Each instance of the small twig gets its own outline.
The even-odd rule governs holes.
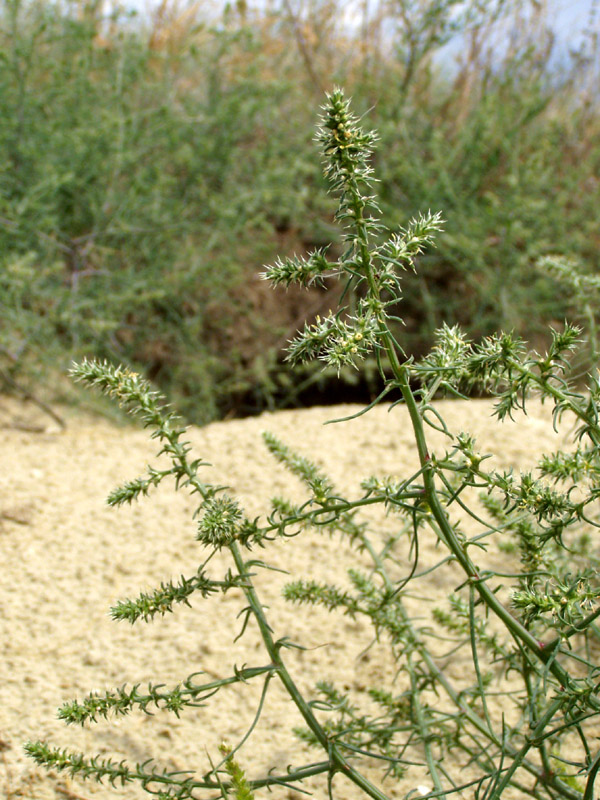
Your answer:
[[[4,370],[0,369],[0,379],[10,386],[11,388],[19,393],[25,401],[31,402],[47,414],[64,430],[67,426],[63,418],[55,412],[52,408],[32,394],[28,389],[26,389],[19,384]]]
[[[291,7],[289,0],[284,0],[284,5],[288,14],[301,55],[311,80],[316,88],[324,95],[325,89],[314,67],[312,59],[308,50],[308,46],[299,25],[298,20]]]

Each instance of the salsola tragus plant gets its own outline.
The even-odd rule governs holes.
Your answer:
[[[308,284],[338,277],[354,303],[310,324],[289,344],[288,359],[293,365],[313,358],[340,369],[372,354],[377,360],[386,387],[368,409],[384,399],[407,406],[420,467],[410,475],[365,478],[356,498],[342,498],[330,479],[312,462],[267,433],[265,444],[282,465],[303,479],[308,497],[302,505],[277,497],[265,518],[250,519],[229,491],[205,481],[203,462],[192,456],[182,424],[142,378],[124,368],[88,362],[73,367],[73,377],[106,392],[140,418],[171,462],[168,469],[149,467],[145,475],[114,491],[108,502],[116,506],[136,500],[168,477],[198,498],[197,538],[207,549],[207,559],[190,577],[162,584],[158,590],[120,603],[111,611],[116,620],[149,621],[196,596],[235,588],[244,592],[248,614],[260,631],[268,663],[244,667],[225,679],[202,684],[192,675],[175,687],[124,688],[65,704],[58,713],[66,722],[84,724],[110,715],[157,708],[180,715],[229,684],[263,678],[263,700],[273,680],[281,682],[305,721],[300,736],[320,751],[319,759],[279,775],[247,776],[236,761],[238,748],[222,747],[223,759],[201,777],[69,752],[39,741],[27,743],[27,752],[41,765],[82,777],[126,784],[135,780],[159,800],[234,796],[245,799],[264,788],[297,787],[308,777],[326,773],[330,797],[337,793],[336,774],[342,774],[370,797],[382,800],[388,795],[363,774],[365,758],[378,758],[389,781],[402,776],[416,762],[427,766],[431,787],[418,789],[430,797],[458,796],[494,800],[506,796],[592,800],[600,756],[594,723],[600,709],[599,631],[595,621],[600,616],[598,562],[588,542],[599,523],[596,505],[600,488],[600,383],[595,373],[581,392],[569,381],[569,359],[582,333],[570,324],[554,331],[546,354],[533,353],[514,335],[502,333],[473,344],[457,328],[441,327],[431,353],[418,363],[406,357],[395,334],[401,300],[401,279],[441,227],[440,214],[424,213],[398,233],[386,233],[380,224],[369,162],[377,136],[360,128],[341,90],[328,97],[318,134],[332,191],[339,196],[338,220],[343,227],[344,251],[336,262],[322,249],[302,258],[280,259],[264,273],[273,284]],[[370,574],[350,568],[351,590],[299,578],[288,584],[284,594],[293,603],[318,605],[369,620],[379,637],[388,640],[405,686],[374,686],[368,691],[379,713],[365,715],[340,688],[322,681],[313,698],[302,695],[286,665],[287,638],[274,632],[251,575],[249,550],[310,527],[341,535],[373,563]],[[472,436],[449,430],[434,401],[442,391],[463,398],[475,388],[493,394],[500,420],[525,411],[528,398],[535,394],[547,402],[552,420],[573,419],[571,448],[543,456],[536,470],[522,473],[489,469]],[[438,565],[451,562],[456,571],[456,592],[435,611],[435,627],[412,617],[405,599],[418,575],[419,541],[432,536],[443,552]],[[436,660],[432,643],[440,635],[470,649],[473,673],[457,686]],[[382,543],[360,518],[361,508],[376,505],[395,515],[397,532]],[[521,561],[507,574],[482,566],[484,553],[497,541],[518,553]],[[229,552],[232,565],[225,576],[210,576],[206,566],[217,549]],[[412,564],[398,581],[395,548],[400,540],[409,541]],[[444,453],[433,453],[427,444],[430,427],[443,434],[448,442]],[[496,716],[489,701],[498,694],[512,712]],[[458,519],[470,515],[477,533],[468,536]],[[482,497],[483,508],[472,501],[474,491]],[[466,763],[474,777],[462,778]]]

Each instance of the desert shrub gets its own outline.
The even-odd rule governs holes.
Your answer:
[[[206,35],[206,46],[172,54],[155,49],[118,17],[113,23],[118,29],[103,39],[95,16],[74,18],[53,5],[10,3],[4,9],[0,37],[4,58],[1,92],[0,145],[6,159],[1,173],[0,246],[8,263],[21,263],[23,258],[46,277],[30,281],[17,296],[14,281],[1,298],[12,316],[28,311],[30,320],[15,328],[4,322],[5,347],[14,357],[29,349],[47,366],[61,350],[63,365],[75,354],[117,358],[142,366],[147,374],[180,400],[198,420],[218,414],[221,381],[231,379],[240,362],[224,364],[214,342],[206,340],[211,308],[224,306],[248,272],[245,260],[263,260],[266,244],[290,215],[309,217],[284,187],[306,178],[306,167],[300,160],[286,172],[269,135],[286,85],[259,86],[249,70],[232,76],[228,62],[233,47],[252,52],[257,46],[243,31],[218,30]],[[34,314],[42,336],[28,336]],[[187,81],[191,73],[205,76],[199,86]],[[294,136],[279,136],[293,146]],[[244,195],[239,186],[255,187]],[[48,351],[48,341],[58,346]]]
[[[593,272],[596,255],[595,209],[598,202],[598,119],[594,100],[595,50],[581,51],[558,68],[539,3],[404,2],[367,11],[360,25],[342,24],[345,5],[329,0],[257,10],[238,3],[211,20],[192,7],[161,4],[150,21],[115,11],[103,17],[97,3],[68,8],[51,2],[11,0],[0,9],[0,250],[4,265],[29,263],[38,275],[20,295],[8,274],[0,301],[6,310],[0,332],[5,368],[16,378],[63,387],[59,375],[73,357],[115,358],[146,374],[193,421],[300,402],[310,386],[322,401],[335,383],[310,369],[292,382],[283,367],[283,348],[299,316],[299,295],[281,291],[272,320],[264,315],[265,296],[253,277],[274,249],[289,256],[331,243],[334,257],[342,245],[332,224],[334,209],[311,153],[312,109],[320,92],[335,80],[351,89],[360,113],[370,110],[385,145],[376,156],[383,216],[387,224],[415,208],[444,207],[447,222],[435,253],[424,254],[423,279],[406,290],[405,349],[417,357],[427,351],[442,320],[461,323],[475,337],[503,327],[543,340],[545,322],[565,319],[565,298],[533,267],[544,255],[572,256]],[[347,382],[358,379],[369,397],[380,389],[370,361],[366,371],[342,373]],[[325,294],[317,286],[302,310],[314,316],[327,311]],[[495,23],[516,28],[504,50],[498,47]],[[465,53],[455,67],[443,51],[459,40]]]
[[[380,398],[354,415],[359,416],[381,401],[406,405],[418,466],[415,472],[401,464],[397,476],[365,476],[355,497],[343,497],[316,463],[266,432],[263,440],[275,459],[303,482],[307,499],[300,504],[275,496],[263,517],[249,518],[229,490],[204,480],[206,464],[191,454],[185,427],[143,378],[126,368],[87,360],[73,367],[73,377],[110,395],[148,427],[167,463],[116,489],[107,501],[115,507],[142,498],[167,478],[196,498],[196,537],[207,553],[197,570],[113,607],[114,620],[147,623],[195,597],[234,590],[242,592],[241,637],[251,624],[259,631],[267,664],[252,661],[229,676],[205,683],[196,671],[172,689],[159,683],[100,692],[64,704],[58,714],[66,723],[82,725],[135,712],[187,713],[233,683],[263,680],[253,726],[235,747],[221,746],[222,759],[202,773],[81,755],[40,741],[27,743],[26,750],[40,765],[84,778],[126,784],[135,782],[157,798],[252,797],[255,790],[301,788],[303,779],[327,774],[329,797],[339,796],[337,775],[351,781],[368,796],[382,800],[389,796],[363,773],[366,759],[377,759],[388,778],[399,779],[415,764],[426,765],[431,787],[418,787],[422,797],[445,798],[465,790],[478,800],[501,800],[512,787],[525,797],[591,800],[600,759],[596,744],[599,707],[597,652],[600,590],[597,553],[589,539],[599,525],[597,512],[600,432],[598,370],[589,375],[586,391],[577,391],[568,364],[583,332],[571,325],[551,330],[549,350],[539,354],[513,333],[498,333],[473,343],[458,326],[438,328],[435,345],[421,361],[407,359],[393,331],[402,307],[402,287],[415,280],[415,260],[443,227],[439,212],[419,215],[395,233],[382,226],[370,160],[378,135],[360,127],[340,89],[328,96],[318,133],[327,179],[339,202],[337,214],[345,250],[335,261],[319,248],[306,257],[278,258],[263,274],[273,285],[309,285],[336,278],[354,293],[353,307],[342,300],[336,311],[305,325],[286,350],[292,366],[313,359],[337,371],[374,355],[385,386]],[[275,539],[292,539],[311,528],[350,542],[358,561],[348,565],[348,588],[293,574],[284,591],[286,600],[368,620],[376,637],[388,643],[401,680],[367,688],[376,710],[360,709],[344,688],[321,681],[310,695],[300,691],[286,664],[286,649],[303,646],[276,630],[256,588],[255,571],[270,568],[262,557]],[[573,424],[563,450],[542,456],[533,472],[490,468],[469,431],[450,431],[435,401],[440,390],[458,396],[477,385],[496,397],[495,414],[502,421],[525,412],[530,398],[538,395],[547,405],[549,427],[565,416]],[[265,697],[274,681],[280,682],[306,723],[299,736],[319,751],[318,760],[276,774],[246,777],[237,760],[263,709]],[[420,577],[430,582],[445,564],[455,570],[455,590],[429,621],[408,605]],[[471,668],[449,678],[434,653],[442,635],[471,652]],[[395,521],[393,532],[383,533],[360,516],[370,506],[385,508]],[[427,537],[439,543],[439,562],[424,571],[419,568],[419,543]],[[509,569],[493,567],[495,547],[515,550],[521,559]],[[232,558],[225,576],[213,576],[210,560],[220,550]],[[431,428],[445,437],[445,451],[430,450]],[[360,552],[371,562],[368,573],[357,567]],[[475,525],[472,534],[460,519],[465,513]],[[472,491],[481,494],[484,510],[478,508]],[[467,764],[476,776],[463,778]],[[519,688],[504,683],[510,674]]]

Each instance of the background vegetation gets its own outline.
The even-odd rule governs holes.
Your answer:
[[[374,369],[348,374],[342,396],[328,394],[328,380],[311,369],[290,381],[280,353],[301,319],[328,312],[330,301],[319,287],[273,293],[257,275],[277,255],[303,254],[339,235],[333,225],[334,202],[327,194],[312,141],[316,108],[333,85],[343,85],[384,141],[375,155],[384,222],[393,228],[426,209],[442,210],[446,229],[422,260],[418,280],[406,277],[403,340],[408,355],[425,353],[435,327],[460,321],[473,338],[510,328],[537,344],[547,323],[559,326],[576,312],[571,296],[537,265],[545,255],[568,256],[592,274],[598,269],[600,176],[599,59],[593,19],[588,34],[570,54],[556,52],[544,2],[530,0],[397,0],[357,6],[351,20],[345,0],[278,0],[254,9],[242,0],[220,12],[199,2],[184,6],[165,0],[146,17],[92,3],[3,0],[0,15],[0,376],[5,388],[19,386],[51,398],[67,393],[63,377],[70,360],[96,356],[127,364],[157,384],[192,421],[317,400],[363,399],[377,389]]]

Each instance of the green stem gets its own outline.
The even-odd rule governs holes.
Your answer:
[[[491,733],[493,733],[493,728],[482,678],[477,647],[476,631],[474,586],[470,585],[469,610],[469,628],[472,658],[477,680],[480,697],[486,723]]]
[[[571,685],[571,679],[568,673],[552,656],[553,650],[537,640],[503,605],[481,577],[477,568],[456,536],[439,499],[435,485],[435,477],[427,447],[423,424],[416,400],[408,382],[407,370],[400,365],[390,339],[384,333],[384,343],[411,419],[423,472],[425,497],[443,540],[468,576],[470,582],[486,605],[501,619],[510,632],[539,658],[545,664],[549,664],[549,670],[565,688]]]
[[[277,673],[288,693],[309,727],[325,751],[329,754],[331,772],[337,771],[343,774],[375,800],[390,800],[364,776],[350,765],[340,752],[335,744],[328,737],[290,675],[280,654],[281,644],[274,641],[271,630],[256,591],[253,585],[245,585],[243,591],[256,620],[266,649]],[[237,544],[233,542],[229,547],[240,575],[247,575],[245,564]]]
[[[558,644],[561,639],[567,639],[578,633],[585,632],[590,626],[600,615],[600,607],[592,612],[579,623],[568,628],[563,632],[561,633],[561,637],[557,637],[546,645],[547,647],[552,648]]]
[[[249,780],[248,782],[252,789],[282,785],[287,785],[293,782],[301,781],[309,777],[330,771],[331,767],[330,760],[296,769],[283,776],[271,776],[261,779]]]
[[[435,485],[435,475],[428,450],[422,418],[414,395],[410,387],[407,368],[400,364],[392,336],[386,321],[382,316],[379,320],[383,327],[382,342],[395,378],[410,416],[423,475],[425,497],[439,529],[438,534],[454,555],[483,601],[504,623],[511,633],[524,644],[545,664],[550,663],[549,669],[564,687],[571,685],[570,676],[556,660],[551,658],[553,650],[537,640],[519,621],[515,619],[480,578],[479,572],[462,545],[457,539],[439,499]],[[581,420],[589,424],[585,412],[566,395],[556,388],[546,383],[515,361],[510,364],[522,373],[526,373],[548,392],[561,401],[567,403]],[[366,264],[366,276],[372,297],[379,297],[379,291],[370,264]],[[600,430],[594,425],[593,430],[597,432],[600,439]]]
[[[585,409],[580,407],[572,398],[571,396],[552,384],[544,377],[536,374],[522,365],[517,359],[508,359],[507,363],[514,369],[537,385],[545,393],[569,407],[574,415],[584,423],[595,436],[594,442],[597,444],[600,440],[600,427],[596,424],[592,424],[589,419]]]
[[[445,800],[444,787],[440,778],[436,762],[431,745],[432,737],[428,730],[429,726],[420,701],[420,694],[410,653],[407,658],[407,668],[410,676],[411,688],[411,696],[412,704],[415,720],[417,724],[419,737],[423,744],[429,774],[434,784],[435,792],[442,792],[439,796],[441,800]]]
[[[555,702],[550,705],[545,714],[541,717],[532,734],[527,740],[521,749],[514,757],[510,766],[505,773],[501,781],[494,790],[494,792],[488,800],[500,800],[503,792],[510,783],[512,777],[520,765],[529,750],[534,746],[539,747],[543,739],[543,735],[544,731],[554,716],[560,709],[564,702],[564,698],[558,698]]]
[[[471,584],[484,602],[503,622],[509,631],[542,661],[565,688],[572,685],[570,675],[553,657],[553,651],[540,642],[517,620],[509,612],[481,578],[478,570],[457,538],[439,499],[435,484],[435,474],[428,449],[423,422],[416,399],[410,387],[407,367],[401,365],[387,322],[381,314],[379,321],[383,328],[381,336],[383,346],[410,417],[421,467],[423,471],[424,495],[436,524],[434,528],[439,537],[449,549],[466,573]],[[370,291],[374,297],[379,298],[379,290],[370,265],[367,263],[365,272]],[[568,403],[582,420],[587,422],[584,412],[564,395],[556,390],[562,400]],[[513,754],[512,774],[523,761],[525,753],[518,752]],[[478,725],[489,739],[493,734],[482,721],[478,720]],[[562,784],[556,787],[564,795],[568,794],[568,790]],[[440,682],[444,685],[443,676],[439,672]]]
[[[589,770],[583,800],[593,800],[593,791],[595,779],[599,769],[600,769],[600,750],[594,759]]]
[[[509,744],[504,743],[491,729],[462,699],[443,672],[439,668],[413,625],[410,617],[401,602],[397,601],[396,607],[410,635],[410,646],[417,650],[428,669],[432,679],[432,683],[441,686],[463,716],[473,725],[476,730],[497,747],[503,749],[512,757],[516,756],[518,752],[516,748]],[[553,775],[544,774],[540,768],[525,758],[522,762],[522,767],[539,781],[543,781],[569,800],[581,800],[581,795],[561,782],[559,778]],[[389,593],[393,594],[394,588],[382,561],[369,539],[363,534],[361,542],[373,560],[377,572],[382,578]]]

